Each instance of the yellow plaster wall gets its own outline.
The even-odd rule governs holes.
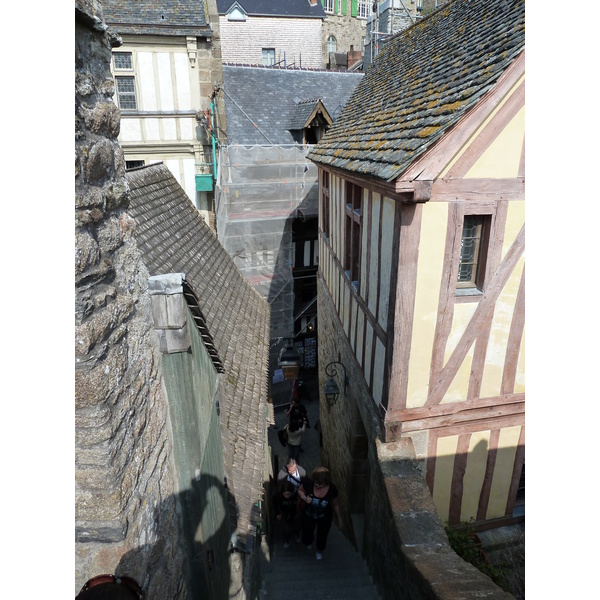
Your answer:
[[[469,521],[471,518],[476,519],[479,502],[485,476],[486,467],[490,441],[491,431],[475,432],[471,437],[469,447],[466,468],[463,483],[463,493],[461,509],[461,521]]]
[[[437,317],[448,215],[448,204],[440,202],[424,204],[417,274],[414,318],[409,365],[407,399],[407,408],[422,406],[427,398],[431,360]]]
[[[483,372],[480,395],[484,397],[500,395],[508,339],[513,316],[515,303],[525,260],[521,258],[510,276],[495,305]]]
[[[456,346],[459,342],[477,307],[476,303],[455,304],[452,326],[452,329],[449,335],[445,349],[444,364],[449,360]],[[456,375],[453,379],[441,402],[443,404],[458,401],[463,401],[467,397],[472,361],[474,353],[474,343],[467,353]]]
[[[505,427],[500,433],[497,453],[490,494],[488,509],[486,517],[488,519],[504,516],[506,508],[511,481],[516,453],[521,430],[521,426]]]
[[[466,178],[491,177],[497,178],[516,177],[518,173],[518,169],[525,129],[525,108],[523,107],[493,143],[487,149],[476,163],[465,176]],[[498,105],[468,139],[460,150],[439,175],[443,179],[449,171],[498,112],[525,78],[524,74],[514,85]]]
[[[504,178],[512,178],[517,176],[525,132],[525,107],[523,107],[487,149],[465,176],[465,178],[483,178],[487,177]]]
[[[517,369],[514,386],[514,393],[521,393],[525,392],[525,329],[522,336],[517,367]]]
[[[439,515],[442,521],[446,522],[449,516],[450,496],[455,457],[458,443],[458,436],[446,436],[438,439],[436,454],[435,470],[433,492],[432,496]]]

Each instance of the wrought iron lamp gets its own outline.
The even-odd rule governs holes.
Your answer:
[[[334,361],[325,366],[325,373],[328,377],[323,387],[323,392],[330,408],[337,402],[339,396],[340,390],[336,380],[337,376],[337,370],[334,365],[338,365],[342,367],[344,376],[344,394],[345,396],[348,383],[348,379],[346,374],[346,370],[344,366],[341,362]]]
[[[301,358],[299,353],[293,345],[293,340],[288,339],[285,346],[281,351],[279,358],[279,366],[283,373],[285,379],[297,379],[301,362]]]

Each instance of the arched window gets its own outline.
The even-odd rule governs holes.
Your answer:
[[[331,35],[330,35],[327,40],[327,53],[336,52],[336,40],[335,36]]]

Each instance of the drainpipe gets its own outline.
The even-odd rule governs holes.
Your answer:
[[[217,178],[216,163],[216,154],[215,135],[214,112],[215,106],[213,97],[211,97],[210,107],[211,129],[212,152],[213,162],[213,178],[215,182]]]

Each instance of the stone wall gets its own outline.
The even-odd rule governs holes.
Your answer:
[[[321,68],[323,60],[321,49],[321,20],[312,18],[294,18],[248,17],[246,21],[228,21],[227,17],[220,16],[221,51],[223,62],[241,64],[262,65],[262,48],[275,48],[275,62],[283,61],[285,53],[286,65],[305,68]],[[283,62],[279,66],[283,67]]]
[[[124,177],[124,157],[117,142],[120,114],[112,99],[114,84],[109,70],[111,45],[103,20],[100,3],[95,0],[76,0],[75,7],[75,109],[76,113],[75,150],[76,229],[75,280],[76,287],[75,374],[75,509],[76,545],[75,592],[92,576],[105,573],[126,574],[138,580],[150,598],[185,598],[183,578],[184,557],[179,544],[171,449],[167,433],[167,414],[159,376],[159,360],[152,331],[147,290],[148,275],[132,237],[132,221],[127,214],[128,190]]]
[[[323,67],[325,68],[328,63],[327,40],[330,35],[336,36],[336,53],[347,53],[352,51],[362,53],[362,42],[363,38],[366,34],[366,20],[346,15],[328,15],[322,25],[322,41]],[[348,2],[348,13],[350,13],[350,7]]]
[[[500,600],[513,598],[452,550],[423,475],[423,464],[416,459],[411,438],[386,444],[381,442],[380,427],[373,403],[364,385],[360,367],[348,348],[346,339],[321,277],[318,282],[319,346],[319,376],[321,388],[325,380],[324,368],[330,361],[340,361],[345,366],[349,381],[346,395],[341,391],[338,402],[330,409],[323,400],[320,407],[320,419],[323,436],[322,463],[331,469],[333,479],[339,488],[346,532],[352,532],[350,510],[359,495],[364,495],[364,531],[362,551],[375,581],[384,600],[453,600],[466,597],[481,597]],[[366,432],[366,481],[362,483],[356,472],[357,463],[364,455],[364,450],[359,457],[356,450],[361,432]],[[351,542],[356,540],[354,534],[350,533]],[[337,382],[342,387],[342,378]]]

